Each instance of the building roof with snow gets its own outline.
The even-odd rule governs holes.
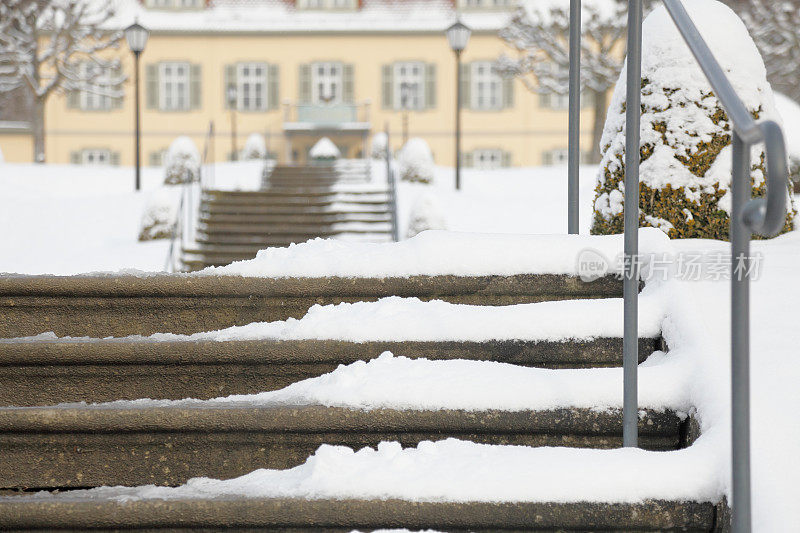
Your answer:
[[[160,33],[219,33],[289,33],[300,32],[323,33],[415,33],[442,32],[458,18],[477,32],[495,32],[505,24],[517,0],[502,0],[500,8],[493,6],[460,9],[461,0],[352,0],[353,7],[341,9],[307,7],[316,5],[327,6],[331,0],[196,0],[196,7],[178,9],[170,6],[177,5],[177,0],[117,0],[117,15],[112,23],[123,27],[136,20],[152,31]]]

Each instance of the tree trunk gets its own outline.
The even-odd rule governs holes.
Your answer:
[[[33,122],[32,127],[34,142],[34,162],[39,163],[45,163],[45,131],[44,127],[45,99],[43,96],[34,98]]]
[[[599,163],[602,158],[601,147],[600,145],[605,124],[607,112],[607,93],[604,91],[593,91],[594,103],[594,116],[592,130],[592,148],[590,152],[590,163],[595,164]]]

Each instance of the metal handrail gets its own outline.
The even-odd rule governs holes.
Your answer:
[[[783,226],[786,209],[787,158],[783,132],[776,122],[766,120],[757,122],[753,119],[685,9],[681,0],[663,0],[665,7],[709,82],[733,125],[732,144],[732,209],[730,225],[732,252],[731,260],[732,298],[731,306],[732,416],[732,530],[738,533],[751,531],[749,384],[749,314],[750,242],[753,232],[769,237],[777,234]],[[638,348],[638,235],[641,58],[642,40],[642,0],[628,0],[627,78],[624,240],[624,338],[623,359],[624,387],[623,446],[636,446],[638,415],[637,384]],[[573,113],[579,98],[579,84],[575,82],[572,67],[579,64],[580,0],[571,0],[570,45],[570,127],[578,123]],[[767,199],[753,199],[750,177],[750,146],[759,143],[765,143]],[[577,152],[577,140],[570,134],[570,160]],[[572,190],[575,170],[570,168],[570,198],[577,192]],[[572,223],[573,205],[569,201],[569,218]]]
[[[396,180],[394,170],[391,163],[390,132],[388,122],[385,127],[386,142],[385,153],[385,157],[387,177],[387,184],[389,189],[390,203],[390,210],[392,237],[394,242],[399,242],[399,232],[397,200]]]
[[[171,240],[165,264],[165,271],[176,272],[175,255],[176,241],[180,240],[182,248],[185,244],[184,239],[187,235],[193,235],[193,228],[188,219],[195,213],[193,191],[194,180],[183,182],[183,189],[181,193],[175,219],[172,230]],[[196,181],[200,184],[201,193],[210,185],[207,181],[204,170],[213,152],[212,148],[214,140],[214,124],[211,120],[205,137],[198,178]],[[211,175],[213,181],[213,167]]]

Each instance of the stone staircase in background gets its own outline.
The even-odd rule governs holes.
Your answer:
[[[391,204],[386,185],[370,185],[370,161],[341,161],[334,165],[316,166],[274,166],[265,171],[261,191],[245,191],[206,190],[202,193],[196,237],[196,245],[183,250],[182,261],[186,270],[198,270],[210,266],[221,266],[236,261],[254,258],[259,250],[269,247],[282,247],[320,237],[366,242],[388,242],[392,240]]]
[[[724,504],[651,500],[630,504],[541,502],[537,503],[429,502],[238,497],[124,501],[69,490],[109,485],[179,485],[196,476],[230,479],[260,468],[285,469],[300,465],[322,444],[339,444],[358,448],[389,440],[406,446],[451,437],[480,443],[605,448],[621,446],[621,413],[617,410],[569,409],[515,411],[352,409],[320,406],[261,406],[250,404],[111,405],[96,407],[73,403],[143,398],[179,399],[262,392],[332,371],[337,365],[375,358],[387,349],[408,357],[484,360],[556,369],[621,366],[622,339],[601,337],[590,341],[536,342],[504,339],[482,342],[352,342],[325,340],[196,341],[101,338],[162,332],[189,333],[301,316],[314,304],[368,301],[391,295],[483,305],[622,297],[622,282],[609,276],[588,284],[570,275],[483,276],[418,276],[380,279],[306,278],[269,279],[183,275],[146,277],[0,277],[0,383],[0,525],[2,530],[149,530],[160,529],[205,530],[228,528],[274,531],[346,531],[396,527],[450,531],[547,530],[596,531],[723,531],[727,520]],[[640,411],[641,446],[655,451],[687,448],[699,434],[695,422],[676,413]],[[640,358],[665,347],[661,338],[641,338]],[[93,339],[17,339],[52,331],[59,335]],[[32,490],[60,491],[45,498],[25,496]]]

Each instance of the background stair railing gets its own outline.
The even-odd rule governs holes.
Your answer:
[[[769,120],[757,122],[751,116],[685,9],[681,0],[663,0],[665,7],[708,80],[733,125],[732,140],[732,210],[730,228],[732,250],[731,261],[731,291],[732,471],[732,530],[738,533],[751,531],[750,477],[749,327],[750,240],[753,233],[765,236],[775,236],[783,228],[786,206],[788,168],[784,137],[779,124]],[[638,334],[637,330],[639,267],[638,260],[641,54],[642,50],[642,0],[628,0],[626,127],[624,242],[624,387],[623,446],[637,446],[638,399],[637,394]],[[581,0],[571,0],[570,13],[569,153],[568,206],[569,233],[577,233],[579,148]],[[751,199],[750,147],[759,143],[765,143],[767,199]]]
[[[179,241],[182,249],[195,239],[197,206],[203,191],[212,188],[214,183],[214,162],[209,162],[213,149],[215,133],[213,120],[211,121],[205,137],[199,170],[198,180],[188,180],[184,182],[172,231],[172,235],[165,263],[165,272],[175,272],[179,270],[177,245]]]
[[[398,208],[397,203],[397,191],[395,169],[392,168],[392,157],[390,145],[390,133],[388,124],[387,122],[385,129],[386,141],[385,156],[387,179],[387,184],[390,201],[390,211],[392,238],[394,242],[399,242],[399,237]]]

